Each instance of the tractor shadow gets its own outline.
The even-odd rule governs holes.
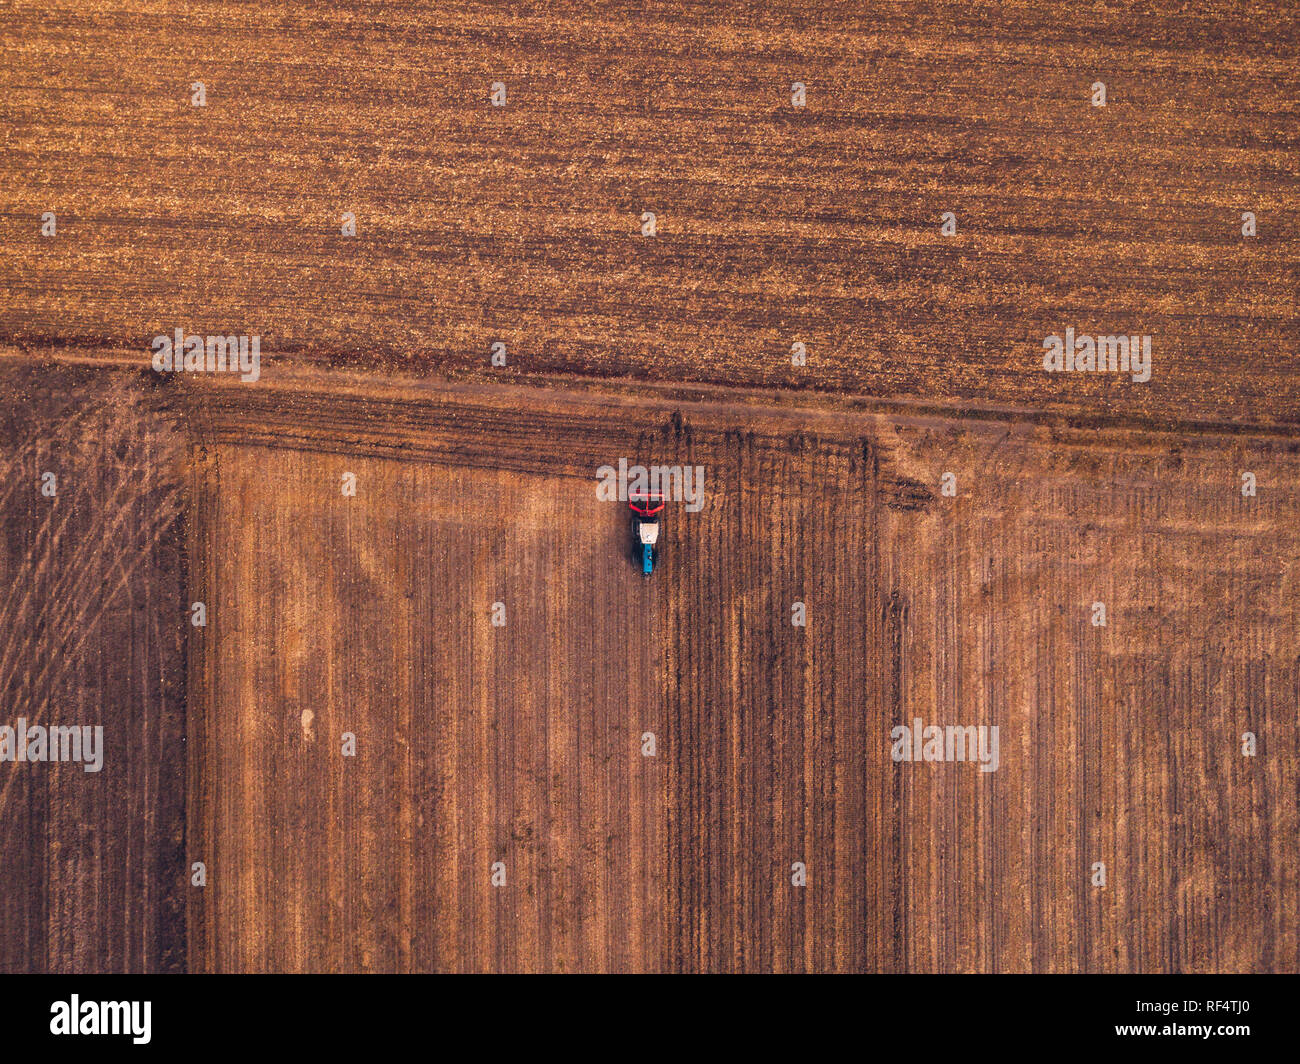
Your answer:
[[[638,537],[638,521],[625,509],[629,514],[628,520],[624,523],[623,539],[624,543],[624,556],[628,564],[640,575],[642,563],[641,548]]]

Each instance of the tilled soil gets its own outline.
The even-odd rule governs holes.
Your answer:
[[[1289,590],[1294,461],[1289,445],[1162,436],[861,417],[800,434],[779,415],[648,407],[607,425],[614,447],[600,444],[605,405],[534,393],[526,404],[444,392],[363,395],[295,387],[292,415],[270,393],[228,388],[210,400],[205,561],[220,619],[208,647],[207,727],[196,799],[223,877],[206,897],[209,940],[191,963],[223,969],[722,970],[1289,970],[1297,965],[1295,855],[1294,611]],[[596,499],[595,468],[619,459],[705,467],[707,502],[699,514],[668,508],[659,570],[647,581],[632,563],[625,507]],[[923,724],[999,726],[999,766],[892,761],[891,728]],[[1259,496],[1242,498],[1241,470],[1256,472]],[[357,735],[358,757],[341,757],[342,732]],[[357,496],[341,495],[341,473],[357,474]],[[1257,736],[1258,756],[1241,755],[1244,732]],[[655,734],[656,757],[641,756],[643,733]],[[495,861],[505,864],[506,886],[490,885]],[[795,861],[806,866],[807,886],[791,885]],[[942,495],[943,473],[954,473],[956,497]]]

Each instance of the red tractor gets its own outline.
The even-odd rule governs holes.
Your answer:
[[[665,506],[665,496],[662,492],[640,491],[629,492],[629,506],[633,513],[633,529],[641,560],[643,574],[648,577],[652,574],[658,553],[656,547],[659,531],[659,515]]]

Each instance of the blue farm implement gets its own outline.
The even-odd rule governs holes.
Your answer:
[[[657,543],[659,531],[659,516],[665,506],[665,496],[659,492],[637,491],[629,493],[629,506],[633,514],[633,522],[635,539],[639,552],[643,574],[648,577],[652,574],[658,556]]]

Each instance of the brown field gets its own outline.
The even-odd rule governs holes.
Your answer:
[[[113,884],[135,872],[131,852],[100,852],[82,888],[104,908],[76,911],[90,946],[61,940],[53,912],[49,945],[4,936],[6,968],[165,968],[182,938],[189,970],[1289,971],[1297,969],[1296,634],[1293,576],[1296,447],[1288,441],[1027,426],[984,418],[959,424],[887,413],[818,411],[629,393],[419,385],[305,372],[246,387],[191,388],[183,400],[191,436],[188,598],[209,603],[209,627],[190,630],[178,608],[170,635],[188,643],[188,758],[169,745],[135,750],[141,769],[101,775],[151,803],[188,792],[184,850],[148,884],[158,920],[184,895],[189,914],[150,955],[104,935],[121,915]],[[699,514],[669,513],[661,569],[647,582],[629,557],[625,508],[595,499],[593,469],[618,457],[706,467],[707,504]],[[999,725],[1001,767],[891,762],[889,729],[918,715],[927,722]],[[163,692],[126,693],[104,709],[148,729]],[[67,872],[58,849],[25,873],[36,895]],[[17,831],[6,846],[66,840],[67,828]],[[177,396],[142,400],[131,416],[165,418]],[[109,816],[119,798],[86,789],[93,817]],[[1260,497],[1243,500],[1237,486],[1241,469],[1257,472]],[[208,864],[207,888],[186,887],[186,861]],[[945,470],[957,475],[956,499],[932,490]],[[1088,607],[1105,600],[1109,626],[1092,628]],[[1259,757],[1239,755],[1245,730],[1259,735]],[[793,601],[807,603],[807,629],[789,624]],[[1090,866],[1106,861],[1108,886],[1089,886]],[[790,886],[792,862],[808,865],[808,887]],[[341,496],[341,472],[357,473],[357,497]],[[489,885],[492,862],[506,864],[506,887]],[[52,779],[81,786],[77,773],[49,765]],[[656,733],[657,756],[640,755],[642,732]],[[341,757],[342,733],[357,736],[357,757]],[[506,626],[490,625],[492,603],[506,604]],[[156,595],[167,570],[136,581]],[[167,610],[148,606],[163,639]]]
[[[104,767],[87,774],[77,764],[0,766],[0,972],[181,971],[186,964],[183,874],[185,851],[185,635],[179,622],[186,580],[181,531],[183,443],[169,421],[137,393],[101,373],[6,365],[0,377],[0,720],[12,728],[18,717],[41,724],[103,726]],[[57,497],[40,495],[41,473],[57,469]]]
[[[533,392],[380,390],[294,379],[280,395],[230,388],[204,406],[213,422],[206,491],[215,501],[203,558],[226,615],[208,652],[209,728],[197,804],[228,883],[215,890],[200,964],[221,969],[790,970],[1294,970],[1297,965],[1295,654],[1291,571],[1294,446],[1123,433],[1029,431],[1008,423],[947,424],[865,416],[830,424],[824,416],[710,404],[586,402]],[[647,583],[627,558],[624,512],[594,498],[593,467],[622,454],[648,462],[703,464],[711,482],[704,511],[669,516],[664,568]],[[893,764],[888,730],[911,718],[1000,725],[1003,765],[993,774],[962,764]],[[1250,467],[1268,488],[1252,503],[1239,496],[1239,470]],[[353,765],[338,757],[338,734],[352,729],[365,749]],[[947,469],[959,478],[955,500],[926,489]],[[488,867],[501,859],[514,877],[505,890],[489,886]],[[243,528],[259,531],[235,564],[227,545]],[[1239,756],[1244,730],[1261,737],[1256,761]],[[339,494],[343,466],[358,474],[357,498]],[[1105,630],[1088,624],[1094,599],[1110,607]],[[1108,864],[1107,889],[1088,886],[1094,860]],[[639,734],[656,732],[658,757],[640,757]],[[808,864],[809,887],[789,885],[794,860]],[[808,604],[808,628],[789,624],[794,600]],[[491,602],[507,604],[507,627],[490,627]]]
[[[1300,971],[1300,650],[1300,303],[1300,34],[1294,4],[762,3],[330,4],[12,3],[0,34],[0,719],[103,724],[105,769],[0,763],[0,971],[553,971]],[[619,460],[706,468],[705,508],[667,512],[660,569],[647,581],[636,571],[626,506],[596,499],[595,469]],[[261,336],[262,380],[153,374],[149,340],[172,329]],[[1066,329],[1153,335],[1153,379],[1042,372],[1043,337]],[[1000,768],[892,761],[890,729],[913,721],[1000,728]],[[492,342],[508,344],[508,366],[489,367]]]
[[[53,5],[13,4],[0,29],[0,335],[28,348],[117,346],[142,352],[162,329],[259,334],[270,356],[485,376],[492,343],[507,342],[510,365],[496,377],[558,372],[1122,413],[1133,416],[1300,424],[1300,303],[1300,64],[1295,0],[1179,4],[797,0],[655,0],[613,6],[565,1],[394,3],[168,3],[163,0],[63,0]],[[1043,379],[1041,339],[1066,328],[1153,335],[1154,377],[1142,386],[1104,374]],[[60,237],[40,236],[42,212],[57,212]],[[640,236],[642,212],[657,214],[659,236]],[[807,367],[790,366],[792,342],[807,344]],[[1242,237],[1241,212],[1257,214],[1258,236]],[[507,106],[488,104],[493,81],[507,85]],[[1107,106],[1090,106],[1090,85],[1107,84]],[[790,85],[807,85],[807,106],[791,107]],[[955,237],[939,235],[945,210],[959,219]],[[190,105],[193,81],[205,82],[206,106]],[[343,213],[356,215],[356,237],[341,236]]]

